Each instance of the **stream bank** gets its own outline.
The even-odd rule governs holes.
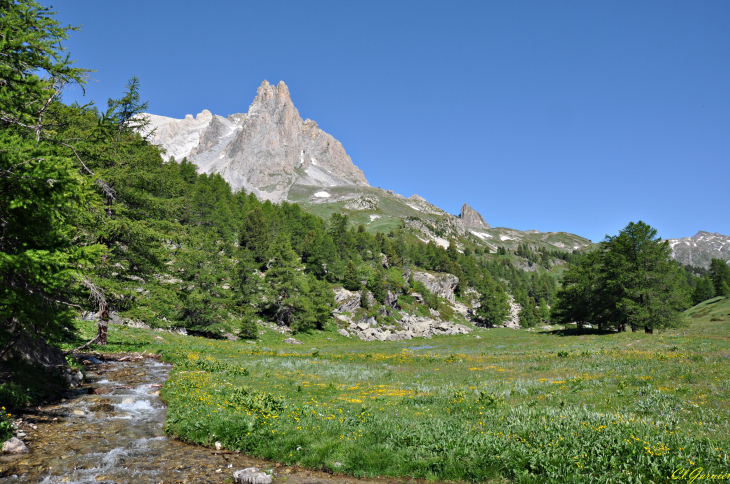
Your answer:
[[[289,484],[313,483],[351,484],[368,482],[381,484],[397,482],[392,479],[359,479],[275,464],[241,454],[190,445],[167,437],[163,432],[166,410],[158,391],[167,378],[172,365],[152,359],[139,361],[105,362],[86,365],[86,382],[57,404],[37,408],[22,415],[24,438],[30,454],[0,456],[0,483],[86,484],[97,483],[231,483],[233,471],[256,466],[264,470],[273,470],[274,483],[285,482]]]

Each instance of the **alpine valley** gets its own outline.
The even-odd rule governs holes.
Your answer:
[[[288,87],[282,80],[276,87],[264,80],[247,112],[220,116],[205,110],[194,117],[189,114],[183,120],[148,114],[150,139],[165,150],[167,156],[179,161],[184,158],[195,164],[200,173],[218,173],[236,190],[252,192],[261,200],[296,202],[308,212],[327,218],[334,212],[346,214],[353,223],[362,224],[371,232],[386,232],[403,226],[424,241],[432,241],[446,249],[452,238],[463,251],[464,244],[485,247],[495,253],[499,245],[514,250],[520,243],[528,243],[535,247],[566,251],[578,250],[591,246],[591,240],[564,232],[541,233],[535,230],[522,231],[506,228],[492,228],[476,210],[465,203],[458,217],[448,213],[415,194],[407,198],[390,190],[370,186],[362,171],[352,161],[339,141],[320,129],[315,121],[302,119],[292,101]]]
[[[542,233],[535,230],[522,231],[503,227],[492,228],[477,211],[465,203],[459,215],[451,215],[415,194],[407,198],[390,190],[370,186],[363,172],[354,164],[339,141],[319,128],[316,122],[309,119],[303,120],[293,102],[288,88],[282,80],[275,86],[264,80],[247,112],[220,116],[205,110],[195,116],[189,114],[181,120],[148,113],[150,140],[165,150],[167,156],[179,161],[184,158],[195,164],[200,173],[219,174],[236,190],[252,192],[261,200],[296,202],[308,212],[327,218],[333,213],[346,214],[354,224],[363,224],[371,233],[403,227],[425,242],[432,241],[445,248],[453,238],[461,251],[466,246],[481,246],[495,253],[499,246],[514,250],[523,243],[537,250],[546,249],[570,252],[589,248],[594,244],[584,237],[560,231]],[[696,236],[669,240],[673,256],[680,264],[708,268],[712,257],[730,261],[730,237],[701,231]],[[530,263],[520,265],[526,270],[538,270]]]

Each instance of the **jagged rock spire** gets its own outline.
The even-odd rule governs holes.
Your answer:
[[[461,210],[459,217],[464,225],[469,228],[482,229],[486,229],[491,228],[490,226],[484,219],[480,214],[467,204],[464,204]]]

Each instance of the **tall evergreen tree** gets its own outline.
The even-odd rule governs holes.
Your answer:
[[[306,330],[309,326],[309,321],[310,302],[307,297],[307,282],[298,257],[292,248],[287,237],[280,235],[272,245],[271,252],[271,265],[266,274],[266,280],[270,288],[270,299],[276,321],[297,330]]]
[[[387,294],[384,277],[382,272],[379,268],[373,274],[368,281],[368,288],[374,297],[380,304],[384,304]]]
[[[268,255],[270,244],[270,239],[268,223],[261,207],[256,207],[247,213],[243,220],[240,232],[240,246],[251,251],[254,260],[260,268],[264,268],[268,260]]]
[[[74,140],[63,138],[60,127],[70,121],[64,114],[69,113],[79,116],[83,110],[77,107],[64,110],[58,100],[64,87],[74,84],[82,85],[89,71],[75,67],[62,45],[74,28],[60,26],[50,11],[32,0],[0,2],[0,191],[0,357],[4,357],[23,332],[46,337],[63,334],[72,316],[71,305],[88,305],[84,285],[90,283],[83,275],[100,260],[104,248],[91,236],[101,201],[94,193],[92,183],[106,184],[74,156],[71,146]],[[95,291],[99,303],[104,304],[103,294]]]
[[[348,263],[343,280],[343,287],[348,290],[353,291],[359,290],[361,287],[361,283],[360,278],[357,272],[357,268],[355,264],[352,260],[349,260]]]
[[[671,257],[671,250],[667,242],[657,237],[657,230],[640,221],[636,223],[631,222],[617,236],[605,238],[607,249],[604,256],[605,283],[608,291],[616,296],[617,303],[613,321],[620,323],[624,321],[633,328],[644,328],[647,333],[651,333],[655,330],[678,325],[680,321],[680,312],[687,308],[688,297],[681,286],[680,267]]]
[[[491,326],[501,325],[509,314],[510,308],[507,295],[501,287],[490,277],[485,277],[478,289],[480,296],[480,305],[476,312],[478,316],[484,324]]]
[[[710,278],[709,274],[705,274],[705,276],[699,279],[696,284],[695,288],[692,295],[693,304],[698,304],[704,301],[715,297],[715,289],[712,281]]]
[[[730,267],[727,262],[721,259],[713,258],[711,261],[709,272],[714,288],[715,294],[717,295],[730,296],[730,294],[726,294],[723,284],[730,285]]]
[[[655,330],[678,325],[681,321],[681,311],[687,308],[689,300],[688,288],[680,272],[680,266],[671,259],[671,250],[666,242],[658,238],[655,229],[640,221],[636,223],[630,223],[615,237],[608,236],[598,249],[580,259],[577,265],[567,271],[563,277],[563,289],[559,292],[553,315],[557,322],[589,322],[601,328],[615,327],[621,330],[628,325],[634,330],[643,327],[648,334]]]

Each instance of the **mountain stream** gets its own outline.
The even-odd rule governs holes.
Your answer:
[[[255,466],[263,470],[273,470],[274,483],[298,484],[303,483],[351,484],[368,482],[383,484],[394,481],[383,479],[358,479],[293,467],[281,466],[242,454],[189,445],[165,436],[163,430],[166,408],[159,395],[159,389],[166,380],[171,366],[153,359],[130,362],[100,362],[86,366],[86,383],[57,404],[41,407],[22,416],[22,430],[26,435],[23,439],[30,450],[28,454],[0,456],[0,484],[13,483],[73,484],[102,483],[231,483],[234,470]]]

